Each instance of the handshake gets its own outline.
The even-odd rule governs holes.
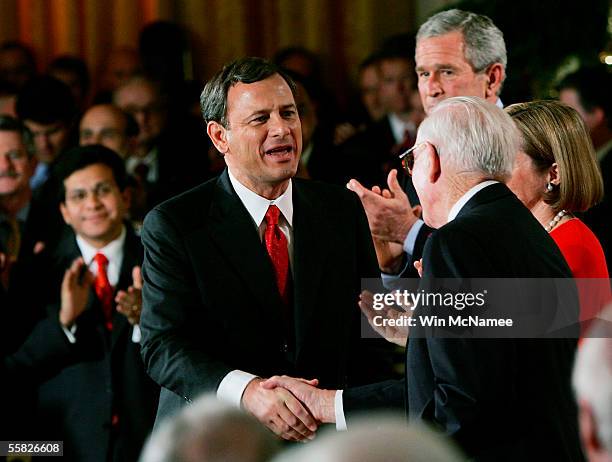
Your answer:
[[[266,380],[259,378],[252,380],[247,386],[243,394],[242,403],[243,408],[281,438],[291,441],[304,441],[314,439],[316,430],[321,423],[335,423],[335,390],[318,389],[318,379],[308,380],[283,376],[275,376]]]

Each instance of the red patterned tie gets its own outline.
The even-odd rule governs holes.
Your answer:
[[[277,286],[282,299],[287,305],[289,301],[288,279],[289,269],[288,241],[286,237],[279,227],[278,224],[280,213],[278,207],[271,204],[265,216],[266,226],[264,237],[266,248],[272,262],[275,272]]]
[[[108,259],[103,253],[97,253],[94,258],[94,259],[97,264],[97,274],[94,283],[94,288],[97,296],[100,301],[106,321],[105,324],[107,329],[112,331],[113,293],[113,289],[108,279],[107,274]]]

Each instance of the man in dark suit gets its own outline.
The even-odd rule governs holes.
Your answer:
[[[143,331],[143,357],[149,373],[162,387],[158,417],[166,416],[205,391],[216,391],[219,398],[244,408],[281,437],[291,440],[311,438],[318,425],[297,399],[284,389],[264,390],[258,383],[275,373],[314,374],[325,384],[356,383],[359,372],[371,373],[372,368],[354,354],[361,346],[357,300],[361,277],[375,277],[377,270],[366,218],[357,198],[335,186],[294,179],[302,146],[301,129],[294,98],[293,82],[273,65],[259,58],[247,58],[230,63],[207,84],[200,100],[208,134],[228,166],[222,175],[156,207],[146,218],[142,234],[145,248],[142,327]]]
[[[208,146],[208,142],[200,127],[182,113],[175,113],[170,111],[171,101],[168,96],[163,94],[158,84],[143,76],[135,76],[125,82],[114,91],[113,101],[115,105],[134,118],[138,126],[138,133],[131,154],[126,161],[127,172],[135,177],[146,191],[146,209],[142,215],[136,218],[140,221],[152,207],[167,199],[196,185],[210,177],[208,170],[208,158],[200,153]]]
[[[503,34],[488,17],[461,10],[454,9],[441,12],[431,17],[419,29],[416,39],[415,59],[419,93],[425,113],[429,113],[435,105],[447,98],[457,96],[476,96],[501,106],[499,97],[505,77],[506,49]],[[388,190],[392,194],[384,195],[369,190],[360,184],[358,176],[349,182],[349,188],[358,194],[365,208],[374,239],[398,244],[390,246],[396,254],[404,251],[409,268],[420,259],[426,239],[432,231],[414,211],[414,189],[411,180],[392,170],[387,177]],[[384,259],[378,258],[381,269],[386,272],[395,272],[397,268],[390,268]]]
[[[414,73],[414,62],[407,54],[408,50],[401,52],[394,50],[384,50],[377,55],[377,68],[380,80],[379,87],[380,101],[386,112],[385,116],[369,125],[365,130],[355,135],[340,146],[339,150],[342,161],[342,185],[354,177],[367,187],[384,183],[390,169],[400,166],[397,156],[414,143],[417,128],[420,121],[418,114],[422,112],[414,106],[414,100],[417,96]],[[412,189],[411,202],[418,200]]]
[[[577,338],[534,339],[521,337],[518,330],[509,338],[446,338],[440,335],[427,335],[419,324],[421,315],[428,314],[429,309],[421,305],[414,310],[415,328],[411,330],[407,347],[406,392],[409,419],[427,421],[455,439],[465,452],[476,460],[582,460],[576,422],[576,410],[570,386],[571,368]],[[520,140],[513,122],[500,108],[475,97],[456,97],[439,104],[419,128],[413,164],[413,181],[420,198],[426,223],[436,229],[426,243],[423,258],[423,277],[419,290],[428,290],[434,278],[571,278],[571,273],[557,246],[539,223],[503,183],[509,178]],[[289,378],[276,378],[265,383],[266,387],[285,386],[306,404],[317,420],[332,421],[343,413],[368,407],[371,400],[386,401],[398,388],[389,382],[344,390],[340,412],[340,401],[329,402],[329,393]],[[520,323],[519,316],[525,305],[518,300],[504,314]],[[544,292],[545,298],[557,300],[557,292]],[[515,296],[526,288],[519,283]],[[574,322],[578,308],[574,305]],[[468,312],[456,311],[462,317]]]
[[[159,390],[146,374],[140,356],[139,336],[140,286],[139,266],[142,260],[142,248],[139,240],[123,221],[129,201],[125,191],[126,176],[122,159],[114,152],[97,144],[73,149],[65,154],[59,172],[62,179],[61,212],[70,228],[56,247],[41,255],[44,279],[49,284],[47,298],[58,301],[48,307],[49,317],[40,322],[26,345],[35,350],[37,343],[42,350],[63,351],[58,346],[64,344],[65,366],[42,382],[38,390],[38,416],[40,436],[64,441],[64,456],[70,460],[89,461],[136,460],[153,423]]]

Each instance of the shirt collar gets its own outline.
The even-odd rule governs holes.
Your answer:
[[[126,231],[125,226],[122,226],[122,231],[118,238],[112,241],[102,248],[98,249],[92,246],[88,243],[79,235],[76,236],[76,241],[84,261],[87,266],[89,266],[97,253],[101,253],[105,255],[109,261],[117,261],[120,259],[126,237]]]
[[[394,138],[397,143],[403,142],[405,135],[405,131],[408,130],[413,134],[416,132],[416,127],[414,123],[410,121],[406,122],[400,119],[397,115],[393,113],[389,113],[388,118],[391,130]]]
[[[469,190],[460,197],[458,201],[454,204],[450,211],[448,215],[448,223],[454,219],[469,200],[480,191],[486,187],[499,182],[498,181],[492,180],[486,180],[476,185]]]
[[[287,188],[283,194],[274,200],[270,200],[260,196],[246,187],[236,179],[228,167],[228,175],[231,183],[239,198],[251,216],[254,221],[256,226],[260,226],[270,205],[277,205],[288,224],[292,226],[293,211],[292,194],[292,180],[290,180]]]

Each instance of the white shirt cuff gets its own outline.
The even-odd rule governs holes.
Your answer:
[[[411,260],[413,255],[416,242],[420,229],[424,224],[424,220],[418,219],[412,226],[407,235],[404,241],[403,246],[404,250],[408,255],[408,259]]]
[[[133,326],[132,336],[131,338],[133,343],[140,343],[141,339],[141,331],[138,323]]]
[[[241,401],[243,393],[247,386],[253,379],[258,377],[254,375],[240,370],[233,370],[226,375],[222,380],[217,390],[217,398],[237,408],[241,408]]]
[[[75,336],[77,328],[76,324],[74,324],[69,329],[62,325],[61,326],[61,327],[69,342],[69,343],[74,344],[76,343],[76,338]]]
[[[336,423],[336,431],[347,431],[347,426],[343,408],[343,402],[342,398],[343,394],[343,390],[337,390],[335,396],[334,403]]]

